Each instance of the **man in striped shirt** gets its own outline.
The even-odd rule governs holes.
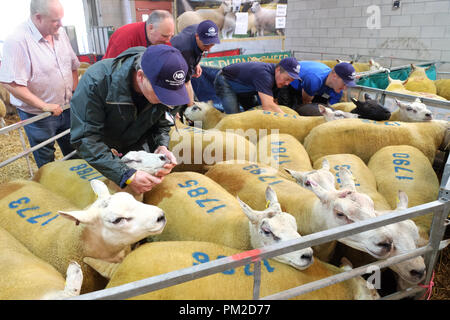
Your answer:
[[[0,69],[0,81],[11,94],[11,104],[17,108],[20,118],[24,120],[47,111],[51,112],[53,116],[45,118],[24,127],[30,143],[31,148],[70,128],[70,110],[63,111],[62,106],[69,104],[72,94],[78,83],[77,70],[80,64],[67,36],[61,23],[64,13],[63,7],[58,0],[31,0],[30,9],[30,18],[16,29],[5,42],[3,49],[3,60]],[[54,141],[33,152],[38,167],[54,160]],[[70,138],[68,134],[57,140],[63,154],[67,155],[74,150],[70,143]]]

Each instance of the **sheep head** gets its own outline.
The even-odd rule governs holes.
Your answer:
[[[239,203],[243,211],[249,219],[249,224],[251,239],[251,243],[254,248],[258,248],[284,241],[301,238],[297,230],[297,224],[295,218],[291,215],[282,211],[276,195],[276,194],[270,186],[266,190],[266,200],[270,203],[267,209],[263,211],[258,211],[254,210],[238,198]],[[300,270],[304,270],[313,263],[313,252],[311,248],[304,249],[288,253],[273,258],[278,261],[292,266]]]
[[[358,192],[356,189],[352,174],[347,168],[341,166],[339,169],[339,176],[343,186],[338,190],[327,190],[322,187],[315,181],[313,177],[308,177],[305,183],[310,190],[314,192],[320,201],[318,213],[323,216],[323,221],[327,230],[336,227],[376,217],[376,213],[374,208],[374,204],[371,198],[365,194]],[[366,252],[378,259],[386,258],[392,252],[392,234],[385,226],[379,228],[370,230],[342,238],[338,240],[343,243],[358,250]]]
[[[86,255],[96,258],[100,258],[107,257],[110,261],[117,262],[111,256],[112,251],[118,253],[130,245],[149,236],[161,233],[165,227],[166,221],[164,212],[159,208],[155,206],[142,203],[134,199],[131,194],[123,192],[118,192],[111,195],[106,185],[102,182],[98,180],[91,180],[91,187],[98,197],[94,203],[84,210],[67,212],[59,211],[62,216],[73,221],[78,225],[80,223],[85,225],[86,234],[84,238],[88,242],[84,244],[87,250]]]
[[[395,100],[399,108],[399,112],[401,121],[410,122],[420,122],[429,121],[433,119],[432,113],[427,107],[418,97],[414,102],[410,103],[404,103],[396,99]]]
[[[163,154],[150,153],[140,150],[142,151],[131,151],[121,158],[121,161],[131,168],[144,171],[150,174],[154,174],[158,171],[162,169],[165,164],[171,163],[170,159],[169,159]]]
[[[364,97],[366,98],[364,102],[358,100],[354,98],[351,98],[352,101],[357,107],[350,112],[353,114],[357,114],[361,118],[378,121],[390,120],[389,119],[391,116],[391,112],[382,106],[378,101],[373,99],[366,93]]]

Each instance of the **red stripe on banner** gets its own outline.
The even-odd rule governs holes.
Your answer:
[[[232,259],[238,261],[236,260],[241,260],[245,258],[252,257],[252,262],[256,262],[256,261],[260,260],[259,257],[261,253],[261,250],[257,249],[255,249],[253,250],[247,251],[233,255],[234,256],[231,256]]]

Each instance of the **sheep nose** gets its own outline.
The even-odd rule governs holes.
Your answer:
[[[419,270],[411,270],[410,273],[411,276],[417,279],[422,279],[424,277],[425,273],[425,269],[421,269]]]
[[[312,260],[313,256],[312,254],[302,254],[300,258],[303,260],[306,260],[308,262]]]
[[[161,155],[160,154],[159,159],[163,161],[167,161],[167,159],[166,155]]]
[[[431,113],[427,113],[424,115],[428,118],[431,118],[432,116],[432,114]]]
[[[165,214],[163,213],[158,217],[157,222],[160,223],[164,223],[166,221]]]

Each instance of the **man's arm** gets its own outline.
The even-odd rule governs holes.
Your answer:
[[[6,83],[2,82],[2,85],[15,97],[28,105],[33,106],[40,109],[45,112],[47,111],[52,113],[55,116],[59,116],[63,111],[61,106],[57,104],[52,104],[46,103],[41,99],[35,95],[25,86],[19,85],[14,82],[10,83]]]
[[[73,84],[72,92],[73,90],[74,92],[78,84],[79,79],[78,76],[78,71],[76,70],[72,70]]]
[[[302,100],[303,104],[307,104],[312,103],[312,101],[314,97],[315,96],[311,96],[306,93],[304,89],[302,89]]]
[[[262,109],[268,111],[280,113],[284,113],[280,108],[274,101],[274,99],[272,96],[265,94],[261,92],[258,92],[262,105]]]
[[[189,101],[188,106],[189,107],[193,105],[194,105],[194,92],[191,81],[190,79],[189,81],[185,83],[186,89],[189,97]]]

